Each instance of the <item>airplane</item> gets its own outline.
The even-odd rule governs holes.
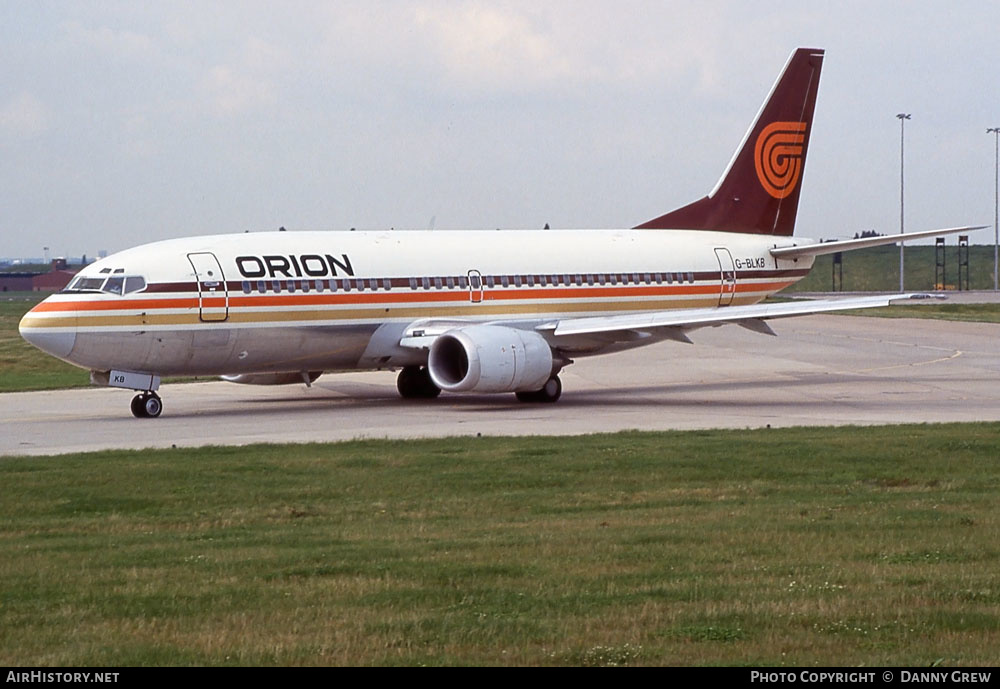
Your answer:
[[[137,391],[130,408],[137,418],[158,418],[164,405],[156,391],[163,376],[216,376],[240,384],[310,384],[326,371],[398,369],[397,388],[403,399],[435,398],[440,393],[514,393],[521,402],[552,403],[561,397],[560,371],[577,358],[616,352],[669,340],[690,343],[690,331],[729,323],[774,336],[769,319],[886,305],[904,295],[762,304],[764,299],[803,278],[819,255],[977,229],[965,227],[823,243],[793,236],[824,50],[801,48],[793,52],[714,190],[700,200],[629,229],[573,230],[268,232],[170,239],[128,249],[86,266],[63,291],[48,297],[24,315],[18,327],[25,340],[54,356],[90,371],[92,383]]]

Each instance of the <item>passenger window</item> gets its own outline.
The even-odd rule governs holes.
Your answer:
[[[245,280],[243,281],[242,282],[242,289],[244,293],[245,294],[249,294],[251,291],[250,282]]]

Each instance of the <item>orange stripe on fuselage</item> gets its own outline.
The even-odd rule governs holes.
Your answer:
[[[186,297],[171,299],[132,299],[124,300],[120,299],[42,302],[30,310],[34,312],[63,312],[86,311],[117,310],[126,309],[130,310],[143,309],[150,310],[188,308],[197,308],[199,303],[197,298]]]

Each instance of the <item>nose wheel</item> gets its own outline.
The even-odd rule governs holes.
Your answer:
[[[130,407],[133,415],[137,418],[155,418],[159,416],[162,411],[162,400],[155,392],[145,392],[137,395],[132,399]]]

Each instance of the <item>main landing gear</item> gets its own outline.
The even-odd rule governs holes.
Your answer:
[[[144,392],[135,396],[131,402],[131,412],[137,418],[156,418],[162,413],[162,399],[154,392]]]
[[[552,376],[544,385],[541,389],[536,391],[516,392],[515,394],[518,401],[529,403],[533,402],[538,403],[554,403],[561,397],[562,387],[561,381],[558,376]]]
[[[426,367],[406,366],[401,370],[397,379],[397,388],[400,395],[405,399],[429,399],[436,398],[442,390],[435,385]]]

